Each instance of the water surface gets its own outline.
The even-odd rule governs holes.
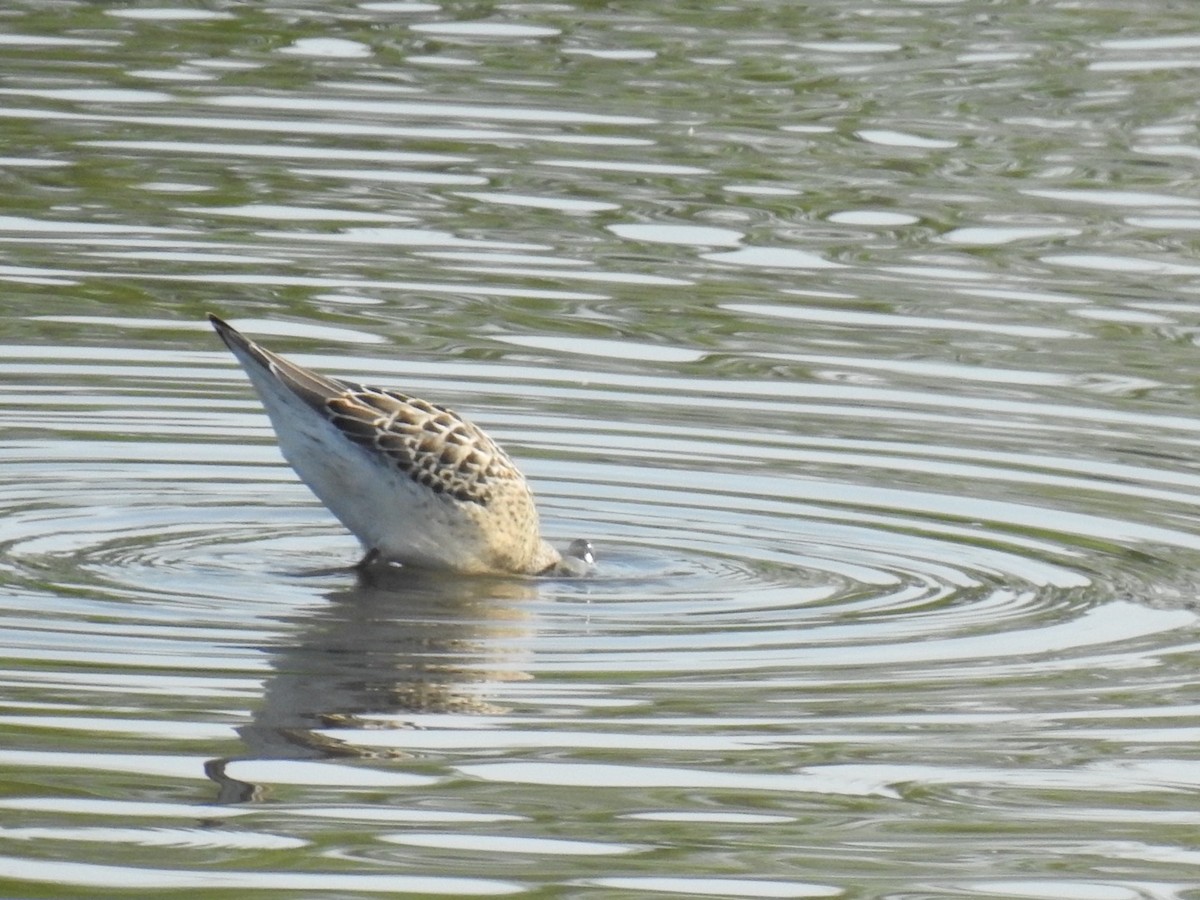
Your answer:
[[[13,5],[3,14],[0,380],[0,885],[6,897],[194,894],[1093,898],[1200,898],[1196,573],[1200,490],[1195,63],[1200,15],[1172,3],[1006,5],[885,1],[807,5],[418,4]],[[305,364],[453,405],[509,448],[536,487],[548,538],[595,540],[604,564],[592,579],[466,579],[401,573],[364,582],[344,570],[359,549],[287,469],[246,380],[202,319],[210,309]]]

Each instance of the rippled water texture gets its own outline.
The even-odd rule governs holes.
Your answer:
[[[414,3],[49,4],[16,1],[0,15],[0,166],[6,193],[0,216],[0,893],[7,897],[533,894],[539,897],[1200,898],[1197,597],[1200,566],[1200,279],[1196,78],[1200,8],[1181,3],[467,4]],[[592,538],[603,564],[591,579],[464,579],[400,572],[361,581],[346,570],[359,548],[287,469],[245,377],[202,319],[210,309],[306,365],[448,403],[495,434],[534,482],[549,539]]]

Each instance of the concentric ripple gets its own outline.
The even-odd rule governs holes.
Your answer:
[[[507,870],[568,859],[591,888],[833,895],[835,887],[787,880],[612,875],[611,860],[644,861],[664,842],[663,822],[753,848],[779,845],[764,829],[801,830],[808,810],[868,808],[879,823],[897,809],[924,821],[925,842],[874,838],[897,859],[980,811],[1007,827],[1035,805],[1038,822],[1111,821],[1129,790],[1162,797],[1197,783],[1194,763],[1165,754],[1126,764],[1092,748],[1193,741],[1190,660],[1196,652],[1200,425],[1186,417],[1061,400],[1058,383],[1015,397],[1000,371],[952,391],[797,375],[761,354],[725,355],[653,353],[617,342],[478,339],[490,354],[398,355],[354,328],[286,328],[302,363],[444,401],[473,417],[510,449],[535,485],[547,535],[560,544],[582,535],[598,545],[602,568],[590,579],[456,578],[397,570],[361,578],[348,570],[359,548],[282,463],[266,418],[240,373],[199,323],[138,319],[149,335],[187,334],[180,349],[5,348],[12,382],[0,392],[0,423],[7,435],[0,498],[4,679],[13,693],[0,725],[23,736],[21,745],[0,750],[0,765],[27,777],[141,789],[146,779],[249,810],[268,795],[306,798],[233,843],[152,824],[181,817],[179,808],[144,812],[137,827],[108,826],[123,809],[81,802],[69,812],[45,810],[36,794],[15,796],[13,808],[46,816],[46,823],[0,828],[6,863],[24,881],[173,886],[203,883],[191,857],[236,845],[309,855],[314,817],[340,816],[366,839],[339,850],[340,862],[360,867],[459,858]],[[227,868],[224,882],[246,890],[314,886],[356,892],[520,893],[519,880],[433,875],[400,882],[322,870],[300,874]],[[80,861],[63,876],[19,850],[28,845],[81,847],[81,859],[146,848],[174,854],[186,870]],[[582,362],[614,352],[662,368],[635,376]],[[57,325],[103,332],[121,321],[70,316]],[[876,361],[841,348],[837,368],[870,370]]]
[[[801,654],[806,666],[855,673],[905,663],[976,665],[988,660],[1074,657],[1082,668],[1096,655],[1192,621],[1183,601],[1195,589],[1191,567],[1200,536],[1159,523],[1192,516],[1200,475],[1070,456],[1076,449],[1045,449],[1066,431],[1033,403],[994,404],[987,412],[963,395],[956,410],[944,395],[791,384],[786,397],[775,382],[653,379],[635,396],[622,379],[589,372],[494,364],[398,364],[360,357],[337,359],[334,370],[404,387],[469,411],[514,451],[538,489],[546,531],[558,541],[586,535],[600,546],[603,563],[597,577],[470,589],[471,598],[533,603],[542,622],[527,669],[534,674],[630,670],[669,673],[769,670]],[[18,438],[7,445],[3,544],[11,595],[42,592],[50,605],[76,595],[77,614],[115,617],[114,645],[145,631],[148,653],[172,654],[172,622],[207,616],[217,632],[209,653],[236,658],[237,649],[222,646],[221,628],[256,623],[270,636],[269,618],[351,588],[356,545],[305,491],[279,457],[264,417],[246,387],[217,350],[178,356],[145,352],[119,366],[81,349],[69,358],[22,364],[27,377],[59,381],[35,394],[38,416],[28,416],[30,394],[14,393],[4,425]],[[1074,409],[1072,434],[1103,425],[1114,442],[1153,428],[1168,443],[1191,443],[1195,427],[1145,416],[1115,417]],[[841,407],[851,402],[885,437],[837,439]],[[952,417],[960,424],[955,445],[921,443],[914,429]],[[1130,598],[1150,599],[1156,606],[1119,625]],[[1154,522],[1131,516],[1130,499],[1156,504]],[[501,398],[498,408],[472,410],[475,396]],[[51,656],[73,639],[62,634],[43,649]],[[136,623],[144,615],[164,630]]]

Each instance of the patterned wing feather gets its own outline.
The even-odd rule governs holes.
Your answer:
[[[506,453],[481,430],[451,410],[395,391],[348,384],[345,391],[326,400],[325,405],[329,419],[348,438],[358,444],[376,451],[409,477],[439,494],[445,494],[461,501],[487,505],[501,484],[523,478]]]

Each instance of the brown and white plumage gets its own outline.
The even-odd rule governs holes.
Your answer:
[[[575,541],[565,558],[541,538],[531,488],[506,453],[481,429],[447,408],[397,392],[324,376],[291,362],[252,341],[211,313],[212,325],[246,371],[276,431],[283,456],[331,512],[362,542],[368,558],[468,573],[579,574],[591,565],[591,550],[586,541]]]

